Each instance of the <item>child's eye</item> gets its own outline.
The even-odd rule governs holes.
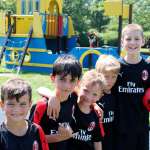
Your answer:
[[[128,41],[129,41],[132,39],[130,38],[125,39]]]
[[[75,79],[71,79],[71,81],[73,84],[76,80]]]
[[[14,106],[16,104],[11,103],[7,103],[8,106]]]
[[[11,103],[10,103],[5,104],[9,107],[15,107],[15,104]]]
[[[138,38],[134,39],[137,41],[140,39]]]
[[[26,107],[27,104],[26,103],[22,103],[21,102],[20,107]]]
[[[24,106],[27,105],[25,104],[27,103],[23,103],[19,105]]]
[[[83,89],[84,92],[88,92],[88,90],[87,89]]]
[[[97,96],[97,93],[93,93],[93,96]]]
[[[65,81],[65,79],[63,78],[58,79],[61,81]]]

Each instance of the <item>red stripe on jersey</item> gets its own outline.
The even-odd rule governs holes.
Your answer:
[[[102,138],[103,136],[104,138],[105,134],[104,127],[102,122],[100,120],[99,122],[99,126]]]
[[[41,144],[42,150],[49,150],[49,148],[47,140],[44,133],[42,129],[39,125],[35,124],[37,126],[39,133]]]
[[[41,99],[43,100],[37,102],[36,107],[34,113],[33,122],[39,124],[40,124],[41,119],[43,116],[46,110],[47,106],[46,98]]]

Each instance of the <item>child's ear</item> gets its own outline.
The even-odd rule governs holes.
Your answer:
[[[142,42],[142,46],[146,45],[145,44],[145,39],[143,38]]]
[[[123,47],[123,38],[121,38],[121,47]]]
[[[81,85],[80,84],[80,80],[77,81],[77,86]]]
[[[0,99],[0,107],[3,111],[4,105],[4,104]]]
[[[32,105],[32,100],[29,105],[30,109]]]
[[[51,75],[50,78],[53,83],[55,79],[55,76],[53,75]]]

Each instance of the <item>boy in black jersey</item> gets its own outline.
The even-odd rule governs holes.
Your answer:
[[[102,107],[104,112],[103,119],[103,123],[104,127],[105,135],[102,141],[102,144],[103,150],[115,150],[115,130],[114,132],[115,126],[115,116],[116,100],[112,93],[111,94],[111,90],[115,83],[117,79],[117,77],[119,73],[120,68],[120,64],[118,60],[112,56],[110,55],[101,55],[98,59],[96,63],[96,70],[98,73],[102,73],[104,75],[105,83],[106,81],[105,89],[106,93],[104,95],[97,103],[100,107]]]
[[[126,26],[125,26],[123,30],[122,31],[122,46],[126,53],[125,57],[121,59],[121,68],[119,76],[114,89],[114,95],[116,96],[117,102],[117,129],[116,127],[117,142],[115,150],[149,150],[148,144],[149,142],[149,132],[148,128],[149,120],[149,115],[142,102],[142,99],[145,92],[148,87],[150,87],[150,64],[149,64],[141,57],[140,52],[141,47],[144,45],[144,39],[143,30],[141,26],[137,24],[130,24]]]
[[[102,150],[101,140],[102,138],[101,133],[101,129],[99,125],[99,119],[97,116],[96,112],[91,107],[92,104],[94,103],[102,97],[103,93],[104,84],[102,83],[103,79],[101,75],[99,74],[94,70],[89,70],[91,71],[87,71],[83,76],[80,83],[78,93],[78,99],[77,103],[74,108],[73,119],[75,123],[73,124],[76,126],[77,132],[73,134],[75,135],[73,137],[70,141],[70,145],[69,149],[72,150]]]
[[[67,145],[68,141],[72,136],[72,132],[73,132],[70,126],[70,124],[72,117],[72,112],[73,106],[76,102],[77,100],[77,96],[73,91],[79,80],[82,72],[82,68],[78,60],[74,57],[70,55],[62,55],[56,60],[53,66],[53,71],[51,76],[51,80],[54,82],[55,88],[54,96],[60,103],[60,110],[59,117],[55,120],[51,118],[47,115],[47,112],[48,100],[43,100],[37,103],[34,111],[33,116],[29,117],[32,118],[34,122],[40,124],[43,129],[45,133],[51,150],[55,149],[56,150],[67,150]]]
[[[1,125],[0,128],[0,150],[49,150],[47,141],[44,134],[43,130],[37,125],[25,120],[27,114],[30,108],[31,104],[31,90],[32,92],[30,85],[22,79],[16,78],[8,80],[6,83],[3,84],[1,88],[1,92],[2,108],[5,113],[6,119]]]

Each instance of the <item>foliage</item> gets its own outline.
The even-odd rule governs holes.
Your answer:
[[[103,0],[63,0],[63,10],[64,14],[69,14],[72,18],[73,19],[74,27],[77,32],[77,33],[81,34],[81,46],[88,46],[88,41],[86,33],[92,29],[96,30],[100,40],[100,43],[112,43],[114,40],[114,45],[115,45],[117,38],[116,39],[118,27],[118,18],[116,17],[108,17],[104,15],[104,13]],[[124,4],[133,4],[133,22],[136,23],[141,24],[146,32],[149,31],[150,27],[150,0],[123,0]],[[0,10],[10,10],[15,13],[16,12],[15,3],[16,0],[0,0]],[[123,24],[125,25],[129,22],[126,18],[124,21],[123,19]],[[110,40],[108,39],[110,36]],[[112,32],[112,35],[108,35],[111,34]]]
[[[108,23],[109,19],[103,15],[104,11],[103,8],[103,4],[101,0],[78,0],[74,1],[70,0],[64,0],[64,13],[68,14],[73,18],[75,30],[76,30],[80,33],[83,32],[83,33],[88,31],[90,28],[94,28],[100,32],[101,32],[107,23]]]
[[[17,12],[16,11],[16,0],[0,0],[0,10],[3,11],[11,11],[13,13]]]
[[[145,1],[141,0],[139,0],[134,4],[133,11],[134,22],[136,22],[142,25],[145,31],[148,31],[150,28],[150,18],[149,20],[150,16],[150,0],[143,0]]]

